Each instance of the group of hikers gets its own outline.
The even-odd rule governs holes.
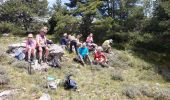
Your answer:
[[[93,39],[93,35],[91,32],[87,37],[85,42],[81,41],[80,40],[82,36],[82,34],[79,34],[75,36],[70,34],[64,33],[60,40],[60,44],[62,47],[63,48],[69,51],[69,53],[73,53],[73,51],[75,51],[77,55],[73,60],[76,61],[80,62],[82,65],[89,64],[99,64],[103,66],[107,63],[107,59],[104,52],[110,53],[111,48],[110,44],[114,41],[111,39],[103,41],[105,42],[101,45],[103,46],[98,46],[94,43]],[[48,40],[46,36],[47,31],[48,33],[48,28],[46,27],[44,27],[40,29],[39,34],[37,34],[35,40],[33,34],[31,33],[28,34],[28,37],[26,41],[26,50],[27,58],[28,62],[34,62],[37,57],[36,58],[36,54],[38,54],[38,61],[40,65],[43,62],[47,62],[48,57],[49,53],[49,44],[53,42],[49,40]],[[94,61],[91,61],[89,56],[89,52],[91,51],[95,51],[93,53]]]
[[[62,47],[67,49],[71,54],[73,51],[73,46],[74,48],[74,49],[77,55],[78,56],[73,59],[73,60],[79,62],[83,65],[88,64],[99,64],[104,67],[106,66],[107,61],[107,57],[106,57],[104,52],[109,53],[110,53],[111,49],[111,45],[110,44],[114,41],[111,39],[103,41],[105,42],[101,45],[103,46],[98,46],[94,43],[93,39],[93,35],[91,32],[87,37],[85,42],[81,41],[80,40],[82,36],[82,34],[79,34],[76,36],[65,33],[64,32],[62,39],[61,37],[60,43]],[[89,53],[90,51],[94,51],[93,54],[94,60],[92,61],[90,60]]]

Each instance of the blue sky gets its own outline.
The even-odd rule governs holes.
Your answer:
[[[48,0],[49,4],[49,8],[50,7],[57,1],[55,0]],[[62,5],[63,4],[69,1],[70,0],[60,0],[62,1]]]

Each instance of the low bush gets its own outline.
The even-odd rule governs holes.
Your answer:
[[[159,83],[155,84],[157,85],[149,85],[147,84],[134,86],[133,84],[133,86],[129,85],[131,86],[127,86],[123,89],[122,93],[132,99],[135,98],[137,98],[141,96],[145,96],[151,98],[153,98],[155,100],[169,100],[170,98],[170,90],[163,88],[160,87]]]
[[[12,67],[20,68],[27,69],[30,65],[28,62],[24,61],[14,61],[16,62],[12,63]]]
[[[114,73],[112,75],[112,79],[115,80],[125,81],[124,80],[124,78],[121,70],[115,70],[111,73]]]
[[[137,86],[126,86],[122,93],[132,99],[134,98],[138,98],[137,97],[142,95],[141,91],[140,90]]]

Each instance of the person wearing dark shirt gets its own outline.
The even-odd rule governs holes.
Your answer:
[[[66,48],[68,44],[67,33],[64,33],[63,37],[61,38],[60,43],[63,48]]]

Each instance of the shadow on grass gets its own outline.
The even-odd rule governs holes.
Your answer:
[[[138,42],[133,49],[134,53],[134,55],[139,57],[139,58],[143,59],[147,62],[151,63],[155,65],[155,71],[161,75],[163,76],[163,77],[166,81],[170,81],[170,43],[158,40],[153,40],[151,41],[150,41],[143,43]]]

